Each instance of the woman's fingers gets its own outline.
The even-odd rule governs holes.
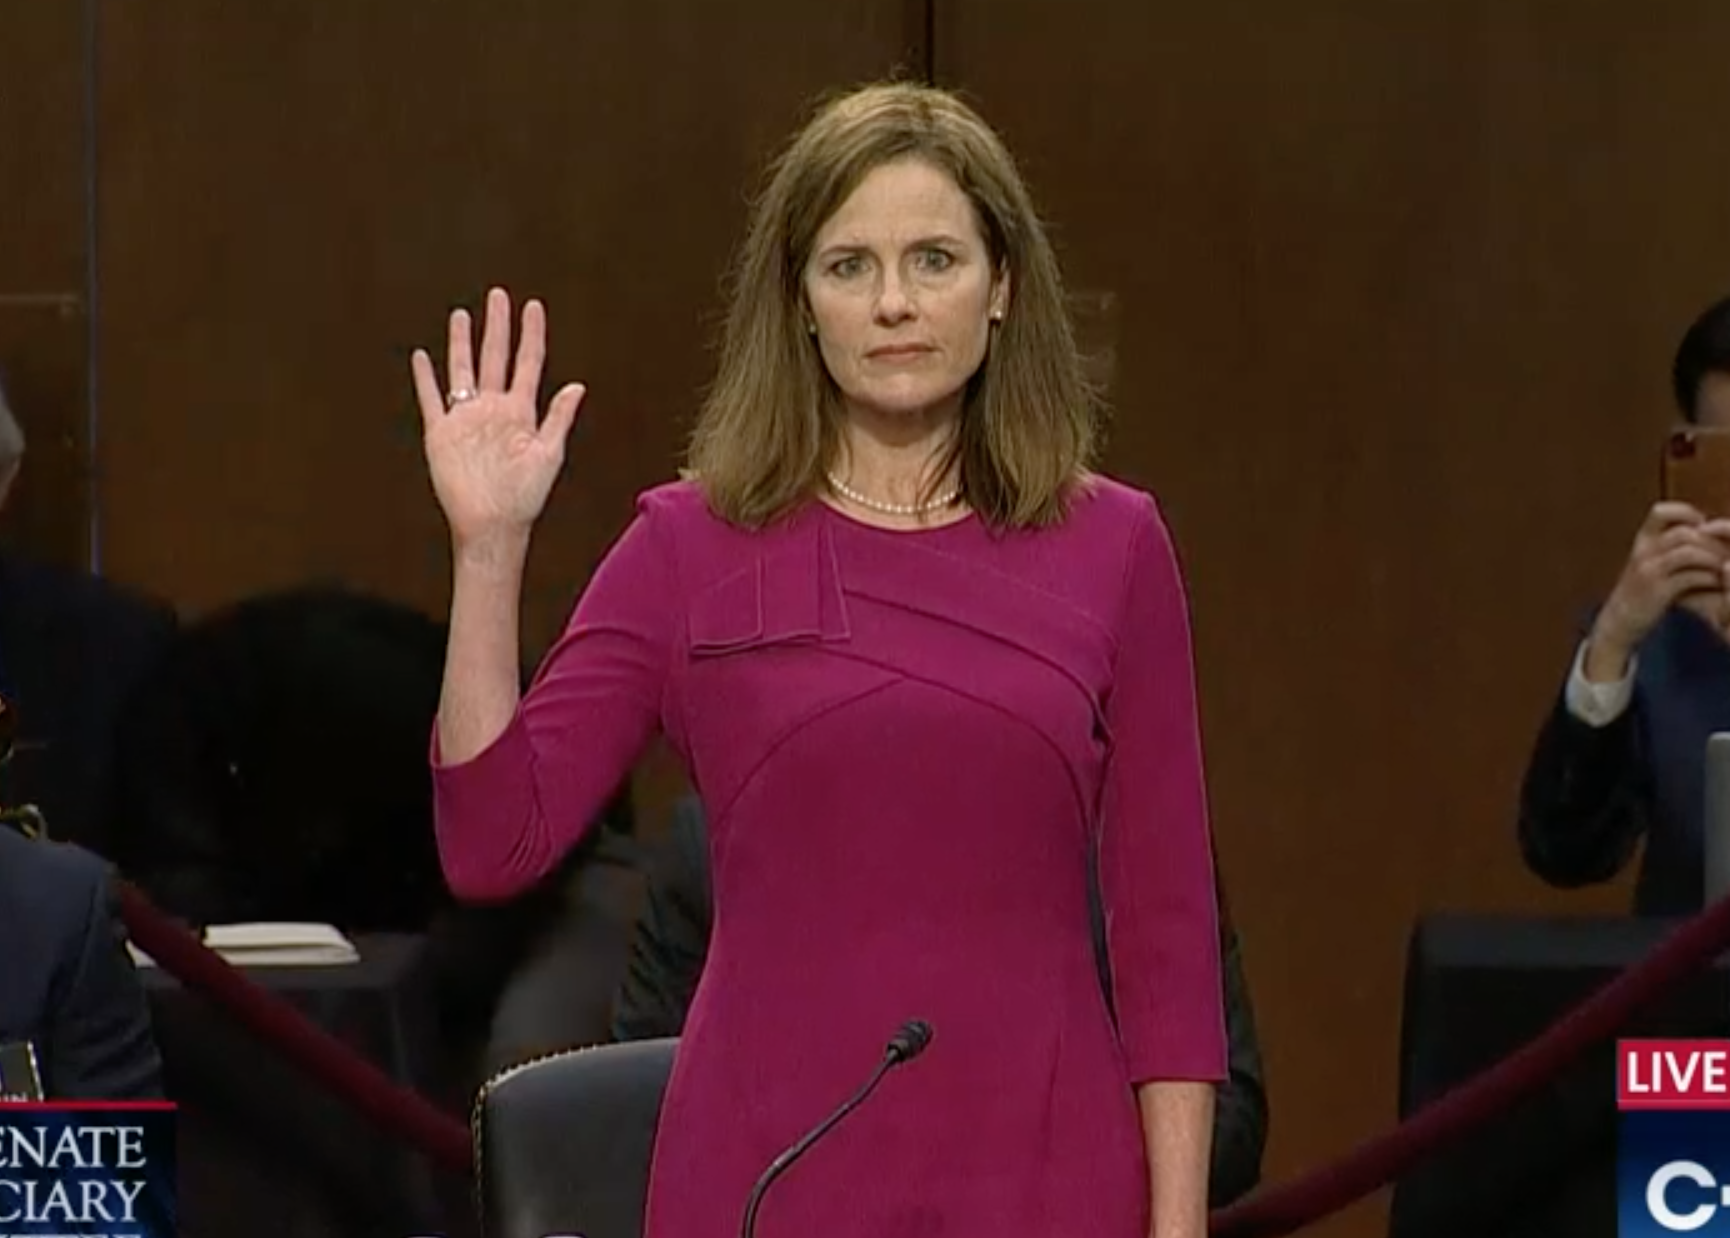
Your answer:
[[[415,349],[411,356],[411,370],[416,394],[424,425],[431,426],[444,412],[443,397],[439,389],[433,361],[425,349]]]
[[[448,391],[453,392],[473,392],[475,388],[475,376],[472,346],[472,320],[467,310],[459,308],[453,311],[449,319],[447,354],[447,369]]]
[[[521,331],[515,364],[510,386],[511,393],[534,404],[537,400],[546,351],[546,319],[544,307],[540,301],[531,298],[523,307]]]
[[[504,391],[507,383],[512,331],[510,298],[502,288],[492,288],[486,297],[479,372],[479,390],[488,393]]]
[[[561,389],[553,399],[537,434],[547,445],[562,448],[573,424],[587,390],[580,384],[569,384]]]

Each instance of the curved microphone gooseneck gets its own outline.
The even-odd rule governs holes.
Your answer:
[[[843,1119],[865,1101],[885,1075],[894,1067],[914,1059],[929,1045],[933,1034],[931,1026],[923,1020],[913,1019],[904,1024],[887,1043],[883,1058],[867,1081],[858,1091],[817,1126],[773,1161],[754,1185],[745,1210],[740,1238],[754,1238],[757,1215],[767,1190],[782,1174]]]

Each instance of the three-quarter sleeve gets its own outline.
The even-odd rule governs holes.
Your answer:
[[[438,846],[446,879],[458,897],[479,901],[507,898],[531,886],[583,838],[645,749],[659,725],[678,629],[678,602],[670,539],[651,496],[645,496],[633,521],[598,565],[561,635],[540,665],[511,722],[492,744],[468,761],[444,765],[433,745],[434,808]]]
[[[1152,499],[1146,498],[1128,558],[1114,669],[1105,708],[1110,747],[1101,804],[1100,883],[1118,1027],[1132,1083],[1172,1080],[1215,1081],[1225,1078],[1227,1065],[1217,907],[1187,598],[1174,547]]]

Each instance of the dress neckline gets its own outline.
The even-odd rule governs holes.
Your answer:
[[[978,513],[970,508],[962,517],[940,524],[923,527],[897,528],[876,524],[856,516],[821,497],[812,499],[824,513],[847,526],[890,537],[903,537],[926,538],[978,525]]]

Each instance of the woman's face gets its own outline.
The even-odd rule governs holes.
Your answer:
[[[958,417],[965,387],[984,360],[994,319],[1007,307],[1007,282],[994,270],[972,204],[952,178],[922,159],[908,158],[874,168],[820,229],[803,279],[810,320],[826,369],[841,392],[849,414],[888,417]]]

